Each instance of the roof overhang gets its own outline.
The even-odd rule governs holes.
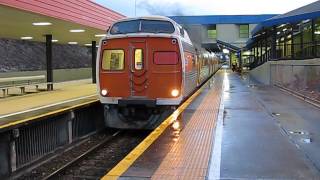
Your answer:
[[[14,4],[19,1],[8,1],[0,0],[0,38],[4,38],[21,39],[21,37],[32,37],[32,41],[44,42],[45,40],[44,35],[51,34],[54,40],[58,40],[58,43],[65,44],[69,42],[76,42],[80,45],[90,44],[91,42],[100,40],[102,38],[95,35],[105,34],[107,28],[113,21],[125,17],[108,9],[100,10],[104,7],[97,6],[99,5],[94,6],[80,7],[84,12],[89,10],[93,12],[94,11],[101,12],[99,16],[106,15],[102,18],[106,19],[99,24],[96,20],[91,20],[91,15],[87,14],[80,14],[83,12],[77,12],[77,8],[73,6],[80,2],[92,3],[91,1],[81,0],[83,1],[78,1],[74,4],[68,6],[64,4],[60,7],[58,2],[55,8],[62,9],[63,11],[52,8],[54,4],[46,5],[51,10],[47,10],[43,7],[37,7],[30,5],[21,6],[21,4]],[[49,22],[52,24],[47,26],[36,26],[32,24],[36,22]],[[84,30],[84,32],[70,32],[70,30]],[[54,3],[54,1],[46,1],[46,3]],[[87,18],[87,24],[83,20]],[[12,2],[9,7],[8,2]],[[64,1],[59,3],[68,3]],[[110,12],[108,17],[108,11]]]
[[[217,43],[202,43],[201,46],[203,48],[210,52],[221,52],[222,51],[219,47]]]
[[[317,18],[320,17],[320,1],[317,1],[302,7],[296,9],[291,11],[284,14],[279,15],[266,20],[257,25],[252,31],[252,34],[255,35],[264,30],[272,27],[284,24],[291,23],[291,24],[300,22],[304,20]]]
[[[219,40],[217,40],[217,45],[218,45],[220,49],[228,49],[228,50],[233,52],[237,52],[241,50],[242,49],[238,47],[226,42]]]

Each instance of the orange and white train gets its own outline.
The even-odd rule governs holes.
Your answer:
[[[107,127],[126,129],[152,129],[164,120],[172,111],[177,106],[189,96],[206,80],[217,71],[220,67],[219,61],[214,54],[194,45],[191,41],[185,29],[170,18],[159,16],[150,17],[128,18],[115,22],[109,29],[106,36],[100,42],[97,59],[97,87],[100,100],[104,106],[105,122]]]

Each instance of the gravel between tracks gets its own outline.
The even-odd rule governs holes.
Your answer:
[[[65,152],[51,160],[47,162],[18,178],[19,179],[42,179],[54,172],[60,168],[67,163],[71,161],[84,153],[92,147],[98,144],[107,137],[111,140],[106,143],[93,152],[88,154],[83,158],[64,170],[52,179],[98,179],[104,175],[110,170],[123,158],[136,146],[150,133],[146,131],[127,131],[121,132],[111,139],[112,135],[115,131],[106,131],[105,133],[101,133],[88,138],[88,140],[81,144],[72,148],[72,149]]]

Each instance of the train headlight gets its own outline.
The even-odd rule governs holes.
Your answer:
[[[174,88],[171,92],[171,94],[173,97],[177,97],[179,94],[179,90],[175,89]]]
[[[101,92],[102,95],[105,96],[109,93],[108,92],[106,89],[102,89]]]

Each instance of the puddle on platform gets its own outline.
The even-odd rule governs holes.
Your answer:
[[[249,84],[248,87],[251,88],[256,88],[258,87],[254,84]]]
[[[179,140],[181,129],[182,131],[182,125],[183,127],[182,120],[183,114],[181,114],[172,122],[171,126],[172,132],[172,139],[175,143],[176,142]]]
[[[305,138],[301,140],[303,141],[301,142],[308,144],[312,142],[312,139],[310,138]]]
[[[312,138],[309,136],[312,135],[308,132],[304,131],[289,131],[290,134],[295,135],[300,137],[299,140],[300,142],[306,144],[310,144],[312,142]]]
[[[273,112],[272,115],[275,116],[280,116],[282,114]]]
[[[310,133],[309,132],[299,131],[289,131],[290,134],[303,135],[310,135]]]

